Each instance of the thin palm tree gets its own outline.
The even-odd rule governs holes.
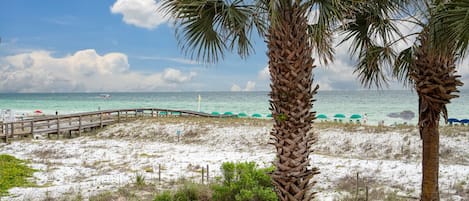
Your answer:
[[[385,7],[381,4],[370,4],[366,2],[358,6],[349,16],[346,23],[343,27],[346,34],[345,40],[353,39],[353,46],[352,53],[358,54],[358,64],[356,70],[361,81],[367,86],[374,84],[379,87],[387,83],[385,69],[392,71],[394,76],[405,83],[412,85],[419,97],[418,104],[419,117],[418,124],[419,131],[423,142],[421,200],[426,201],[432,201],[439,200],[438,178],[439,166],[439,128],[440,114],[446,121],[448,117],[446,106],[453,98],[457,98],[457,88],[463,84],[456,73],[455,63],[460,57],[460,53],[468,46],[463,38],[453,37],[451,41],[442,30],[449,29],[449,24],[443,22],[437,15],[448,10],[441,9],[445,1],[416,1],[409,4],[402,2],[398,4],[392,10],[384,9],[393,7]],[[420,27],[418,32],[402,35],[397,27],[397,22],[406,22]],[[411,36],[418,36],[411,47],[401,50],[396,50],[392,45]]]
[[[320,171],[315,167],[311,167],[309,157],[312,145],[315,141],[311,123],[315,118],[315,114],[312,110],[314,99],[318,86],[313,86],[313,52],[318,54],[322,62],[326,63],[331,61],[333,56],[331,28],[340,16],[338,0],[327,1],[319,0],[315,1],[267,0],[248,1],[236,0],[231,1],[215,0],[165,0],[162,8],[172,15],[176,22],[176,34],[179,39],[181,46],[189,55],[197,59],[212,63],[222,59],[226,51],[236,51],[243,59],[252,53],[251,32],[255,31],[266,40],[268,48],[269,70],[271,77],[270,108],[274,121],[274,125],[271,132],[272,142],[276,149],[275,169],[271,176],[274,185],[279,199],[289,201],[310,200],[316,195],[312,191],[313,183],[310,179]],[[309,24],[308,17],[313,13],[317,14],[317,23]]]

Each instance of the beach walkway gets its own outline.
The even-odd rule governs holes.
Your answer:
[[[6,123],[4,122],[0,122],[0,139],[7,143],[11,138],[18,137],[25,137],[39,135],[46,135],[49,137],[52,135],[57,135],[57,139],[60,134],[67,135],[71,137],[73,132],[79,135],[84,132],[102,128],[108,125],[139,118],[159,118],[175,116],[187,116],[210,117],[234,117],[237,115],[216,115],[188,110],[177,110],[153,108],[134,108],[132,109],[100,110],[100,111],[60,115],[54,115],[35,117],[31,117],[30,119]]]

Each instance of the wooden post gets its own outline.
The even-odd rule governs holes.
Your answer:
[[[128,118],[128,111],[126,111],[125,114],[125,119],[127,122]]]
[[[206,170],[206,180],[208,184],[209,182],[209,166],[207,163]]]
[[[12,121],[11,126],[11,135],[9,136],[13,137],[14,133],[14,124]]]
[[[60,120],[58,116],[57,117],[57,121],[56,119],[57,123],[56,121],[57,125],[57,140],[59,138],[60,128]]]
[[[30,123],[31,129],[30,128],[31,132],[31,136],[34,137],[33,134],[34,136],[34,122],[32,119]]]
[[[0,122],[0,126],[1,134],[5,133],[4,132],[4,127],[3,129],[4,123],[2,122],[4,121]]]
[[[204,167],[202,167],[202,184],[204,184]]]
[[[359,174],[357,171],[356,176],[356,186],[355,199],[358,200],[359,188]]]
[[[152,107],[151,112],[151,117],[154,117],[154,109]]]
[[[69,120],[69,125],[72,125],[72,117],[70,117]]]
[[[80,136],[81,135],[82,125],[82,118],[80,114],[79,119],[78,135]]]
[[[23,132],[24,130],[24,121],[21,121],[21,126]]]
[[[50,127],[50,120],[47,120],[48,126],[49,129]]]
[[[161,180],[161,164],[158,164],[158,181],[160,184]]]
[[[100,116],[100,128],[103,128],[103,114],[101,111]]]
[[[120,123],[120,111],[118,111],[118,116],[117,114],[118,119],[118,123]]]

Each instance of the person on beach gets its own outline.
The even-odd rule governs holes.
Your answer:
[[[367,113],[365,113],[363,117],[363,124],[366,124],[368,119],[367,118]]]

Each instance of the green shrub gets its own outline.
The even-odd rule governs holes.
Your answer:
[[[173,199],[172,195],[170,191],[164,191],[163,193],[159,194],[155,197],[153,201],[172,201]]]
[[[274,168],[258,168],[254,162],[234,163],[228,162],[221,165],[223,177],[219,183],[208,186],[199,184],[190,183],[186,183],[175,192],[166,191],[158,195],[154,199],[154,201],[224,201],[278,201],[277,197],[273,189],[270,178],[267,173],[272,172]]]
[[[25,163],[25,161],[19,160],[12,156],[4,154],[0,154],[0,196],[7,194],[8,190],[13,187],[30,186],[34,184],[27,179],[32,176],[35,170],[28,167]]]
[[[213,199],[217,201],[234,201],[232,200],[241,201],[276,201],[277,197],[273,189],[270,178],[267,173],[273,171],[273,168],[257,168],[257,165],[253,162],[236,163],[228,162],[222,164],[223,181],[222,184],[214,185],[212,186],[213,192]]]

